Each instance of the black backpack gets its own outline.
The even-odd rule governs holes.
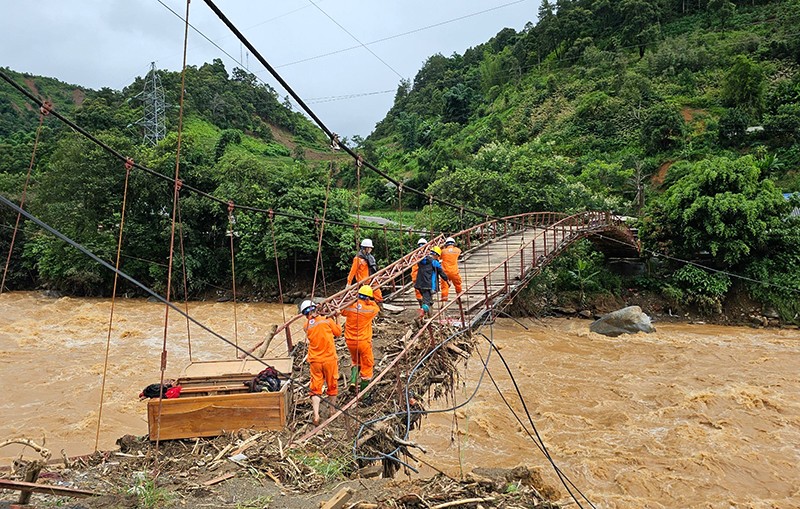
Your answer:
[[[250,388],[250,392],[262,392],[265,388],[270,392],[275,392],[280,391],[281,384],[278,371],[273,367],[269,366],[259,373],[249,382],[244,383]]]
[[[142,393],[140,394],[140,398],[154,398],[165,397],[166,391],[173,386],[170,384],[164,384],[162,387],[159,383],[155,383],[149,385],[143,389]],[[161,389],[159,392],[159,387]]]

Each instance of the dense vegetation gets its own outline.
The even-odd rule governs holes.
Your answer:
[[[606,209],[633,217],[647,251],[667,256],[641,284],[654,288],[679,304],[714,313],[732,291],[743,291],[791,320],[799,314],[800,258],[800,219],[790,215],[798,200],[783,195],[800,191],[800,35],[800,0],[544,0],[522,32],[505,28],[487,42],[459,54],[430,56],[412,82],[400,82],[393,106],[369,138],[354,140],[365,157],[407,184],[491,214],[504,215],[536,210]],[[355,171],[344,159],[325,156],[327,141],[299,114],[282,104],[275,92],[241,69],[229,72],[218,61],[187,70],[187,114],[181,150],[181,175],[186,181],[225,200],[321,217],[329,174],[336,184],[328,202],[328,217],[346,221],[354,206],[397,214],[397,190],[372,173],[361,174],[362,197],[355,199]],[[31,210],[110,260],[114,258],[124,175],[119,163],[48,119],[43,133],[29,198]],[[77,122],[136,160],[168,175],[174,171],[176,108],[170,109],[170,134],[156,147],[142,147],[134,123],[141,115],[141,104],[131,99],[143,88],[141,78],[121,92],[58,86],[51,80],[16,75],[18,82],[31,81],[63,111],[73,112]],[[123,253],[125,269],[149,284],[164,288],[172,193],[169,184],[134,172]],[[12,287],[43,285],[84,293],[108,292],[111,277],[44,235],[26,226],[16,248]],[[229,227],[226,209],[187,193],[181,201],[190,289],[196,293],[230,284]],[[10,88],[0,85],[0,193],[19,199],[38,118]],[[236,213],[237,281],[259,291],[275,288],[270,222],[262,213]],[[603,258],[583,244],[556,266],[551,287],[586,292],[619,292],[620,280],[602,271]],[[275,221],[279,260],[286,269],[313,267],[316,244],[315,225],[279,216]],[[331,279],[339,277],[353,251],[354,232],[346,227],[326,226],[323,261]],[[402,210],[421,210],[418,223],[452,231],[478,218],[460,217],[457,211],[428,206],[421,198],[404,193]],[[177,105],[180,74],[162,73],[169,104]],[[396,238],[376,250],[386,260],[403,249]],[[678,260],[694,260],[721,272],[708,272]],[[3,229],[13,225],[14,215],[0,210]],[[6,253],[8,235],[2,235],[0,246]]]
[[[800,191],[800,41],[796,29],[800,20],[800,1],[646,0],[561,0],[541,3],[537,25],[528,24],[522,32],[504,29],[488,42],[460,54],[431,56],[412,82],[400,83],[392,108],[362,148],[385,169],[439,195],[501,216],[533,210],[575,211],[601,208],[637,218],[645,249],[774,285],[759,284],[704,271],[675,260],[660,265],[646,283],[680,304],[713,313],[732,290],[742,289],[791,320],[800,310],[796,293],[800,287],[800,226],[790,210],[797,206],[781,194]],[[590,255],[573,257],[553,279],[555,288],[578,290],[575,274],[579,263],[594,262],[582,272],[601,275],[602,260]],[[619,281],[598,275],[595,291],[618,291]],[[438,226],[452,226],[456,218],[451,211],[435,210]],[[373,200],[385,199],[385,193],[371,193]]]

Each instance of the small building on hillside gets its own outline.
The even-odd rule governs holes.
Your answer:
[[[800,193],[783,193],[783,195],[784,199],[788,201],[789,200],[794,196],[796,196],[800,197]],[[796,207],[792,210],[792,211],[790,215],[793,216],[800,216],[800,208]]]

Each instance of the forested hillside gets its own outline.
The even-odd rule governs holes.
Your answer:
[[[522,32],[504,28],[492,39],[461,54],[430,56],[412,82],[400,82],[392,108],[367,139],[355,139],[364,157],[404,183],[442,198],[499,216],[537,210],[572,211],[600,208],[633,218],[648,257],[654,257],[647,275],[625,283],[663,294],[677,306],[719,313],[726,298],[744,293],[789,320],[797,320],[800,309],[800,226],[792,211],[800,200],[792,194],[800,190],[800,0],[544,0]],[[353,162],[331,153],[324,135],[253,75],[236,68],[230,73],[217,61],[186,70],[186,108],[181,153],[181,179],[223,200],[308,217],[322,217],[329,183],[326,217],[348,223],[356,209],[397,217],[397,210],[419,211],[418,224],[452,231],[482,219],[430,205],[408,192],[400,205],[396,188],[365,169],[357,182]],[[255,291],[274,292],[276,285],[272,231],[276,236],[278,265],[292,273],[307,273],[314,265],[319,225],[290,217],[237,211],[233,229],[225,207],[182,191],[181,208],[190,294],[231,287],[230,231],[236,245],[236,283]],[[27,200],[30,210],[110,261],[115,257],[125,173],[120,162],[50,118],[45,120]],[[180,73],[161,73],[169,105],[168,137],[154,147],[141,145],[141,77],[123,90],[90,90],[3,70],[105,142],[160,173],[172,175],[175,165]],[[160,290],[165,286],[173,191],[167,182],[133,171],[123,246],[123,269]],[[108,294],[112,276],[59,242],[26,224],[14,248],[10,288],[45,286],[82,294]],[[39,114],[9,86],[0,83],[0,193],[20,200]],[[622,284],[587,243],[572,250],[536,283],[544,292],[618,293]],[[325,229],[322,261],[331,280],[340,277],[352,253],[355,231],[332,224]],[[398,256],[404,247],[397,239],[376,234],[381,263]],[[7,251],[16,214],[1,209],[0,249]],[[684,263],[693,260],[713,271]]]
[[[504,28],[492,40],[459,54],[431,56],[412,82],[400,83],[392,109],[363,146],[366,153],[388,171],[441,197],[501,215],[540,210],[608,209],[637,218],[645,248],[772,284],[745,283],[722,273],[714,274],[674,260],[665,262],[653,279],[639,281],[674,298],[675,303],[714,312],[733,286],[744,285],[752,296],[779,309],[784,318],[796,318],[800,285],[800,230],[782,193],[800,192],[800,32],[800,1],[654,0],[544,0],[538,10],[538,24],[528,24],[522,32]],[[598,260],[585,249],[564,263],[557,287],[577,289],[581,277],[575,275],[577,261]],[[458,214],[438,209],[439,226],[455,226]],[[614,277],[596,276],[593,286],[615,291]],[[375,200],[388,200],[380,186],[367,186]],[[584,274],[601,269],[597,263],[584,267]]]
[[[277,289],[271,222],[274,226],[279,265],[290,273],[307,273],[317,251],[318,232],[312,223],[278,214],[271,221],[267,213],[235,211],[229,219],[227,201],[233,201],[236,205],[311,217],[322,217],[329,177],[338,178],[342,158],[332,152],[324,135],[300,113],[293,112],[271,87],[258,82],[255,76],[236,68],[229,74],[220,60],[187,69],[185,110],[181,140],[181,181],[224,201],[222,205],[182,189],[180,211],[184,257],[176,240],[175,293],[182,297],[184,260],[190,296],[232,288],[231,231],[235,243],[237,283],[245,290],[271,292]],[[124,163],[49,115],[44,121],[24,207],[108,261],[115,261],[124,195],[125,173]],[[120,92],[109,89],[94,91],[65,84],[53,79],[2,71],[36,96],[52,101],[53,107],[107,145],[150,169],[170,177],[174,176],[181,73],[159,72],[166,93],[167,137],[154,146],[144,145],[138,120],[143,116],[141,99],[136,98],[145,86],[141,77]],[[173,195],[172,183],[135,169],[130,174],[122,253],[122,270],[162,292],[166,285]],[[15,241],[7,288],[31,288],[41,286],[80,295],[110,294],[114,276],[81,253],[25,221]],[[22,198],[40,114],[21,93],[2,81],[0,93],[0,193],[17,202]],[[323,240],[324,261],[332,275],[352,256],[353,230],[329,224]],[[351,196],[347,190],[333,189],[327,201],[327,218],[350,223]],[[17,214],[4,207],[0,211],[0,251],[7,254]],[[136,290],[125,284],[122,291]]]

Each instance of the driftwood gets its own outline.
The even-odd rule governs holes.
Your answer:
[[[0,443],[0,448],[13,444],[20,444],[25,445],[32,448],[37,452],[46,460],[50,458],[52,454],[49,449],[47,449],[42,446],[40,446],[31,440],[23,438],[17,439],[11,439],[1,442]]]
[[[47,485],[20,481],[16,481],[5,479],[0,479],[0,489],[17,490],[23,490],[40,493],[63,496],[82,497],[98,496],[98,494],[90,491],[60,486]]]
[[[484,502],[491,502],[497,499],[494,497],[485,497],[481,498],[475,498],[463,499],[444,503],[436,505],[431,507],[431,509],[443,509],[462,505],[479,503]]]
[[[255,349],[254,355],[259,358],[263,358],[267,351],[273,339],[276,334],[278,326],[275,324],[273,324],[269,333],[267,333],[265,340]]]
[[[220,476],[204,482],[203,481],[202,486],[211,486],[232,478],[236,476],[236,472],[230,472]]]

